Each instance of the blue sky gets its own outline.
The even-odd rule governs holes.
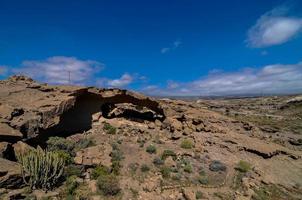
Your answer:
[[[121,1],[113,0],[109,1],[83,0],[64,1],[0,0],[0,78],[4,79],[13,74],[27,74],[40,81],[55,84],[68,84],[68,75],[70,71],[72,84],[91,85],[102,87],[118,87],[130,89],[153,95],[210,95],[272,93],[291,93],[302,92],[302,1],[260,0],[249,1],[233,0],[224,1],[220,0],[203,1],[191,0],[142,1],[138,0]]]

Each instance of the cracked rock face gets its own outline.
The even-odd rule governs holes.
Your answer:
[[[165,117],[163,110],[158,102],[148,97],[124,90],[114,89],[101,89],[89,87],[61,86],[50,86],[46,84],[40,84],[27,77],[21,76],[14,76],[6,80],[0,82],[0,141],[15,142],[21,140],[43,140],[53,134],[59,136],[85,131],[91,129],[92,117],[94,113],[102,113],[111,118],[116,117],[124,117],[136,120],[153,120],[158,119],[163,120]]]

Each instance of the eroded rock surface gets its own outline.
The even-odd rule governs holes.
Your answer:
[[[6,80],[0,82],[0,140],[3,141],[15,142],[19,140],[34,140],[32,141],[42,140],[52,135],[62,136],[66,136],[74,133],[81,132],[91,129],[92,115],[96,113],[104,113],[109,116],[120,116],[145,120],[164,119],[165,116],[163,110],[158,102],[142,95],[124,90],[114,89],[100,89],[89,87],[59,86],[51,86],[44,84],[40,84],[27,77],[19,76],[14,76]],[[106,110],[111,107],[115,107],[115,111]],[[127,104],[127,108],[120,105]]]

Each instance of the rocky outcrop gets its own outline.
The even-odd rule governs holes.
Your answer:
[[[12,157],[13,153],[13,149],[10,143],[6,142],[0,142],[0,158],[4,158],[8,159],[8,158]]]
[[[125,117],[130,119],[149,120],[156,120],[154,119],[164,120],[165,115],[163,110],[158,102],[150,98],[130,91],[115,89],[101,89],[90,87],[64,86],[50,86],[46,84],[40,84],[27,77],[21,76],[14,76],[6,80],[0,82],[0,141],[16,142],[22,139],[31,143],[41,142],[53,135],[64,136],[85,131],[91,129],[92,116],[97,113],[101,113],[105,117]]]
[[[20,188],[23,184],[22,176],[21,173],[21,169],[18,163],[14,162],[1,158],[0,159],[0,188]]]
[[[109,167],[111,166],[111,157],[109,156],[112,149],[110,145],[108,144],[103,144],[105,145],[100,145],[86,148],[86,149],[81,150],[76,153],[76,157],[74,159],[75,164],[83,165],[88,166],[94,166],[101,165]]]

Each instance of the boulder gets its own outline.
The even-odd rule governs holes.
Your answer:
[[[18,142],[13,145],[14,153],[15,155],[22,154],[23,154],[32,149],[34,149],[34,148],[27,144],[21,141]]]
[[[112,148],[109,144],[105,144],[103,145],[99,145],[86,148],[76,152],[76,157],[74,158],[74,162],[77,164],[88,166],[103,165],[109,167],[111,166],[111,159],[110,154],[112,150]]]
[[[20,188],[23,186],[24,186],[23,180],[21,172],[21,168],[19,164],[15,162],[0,158],[0,188],[6,188],[13,189]]]

